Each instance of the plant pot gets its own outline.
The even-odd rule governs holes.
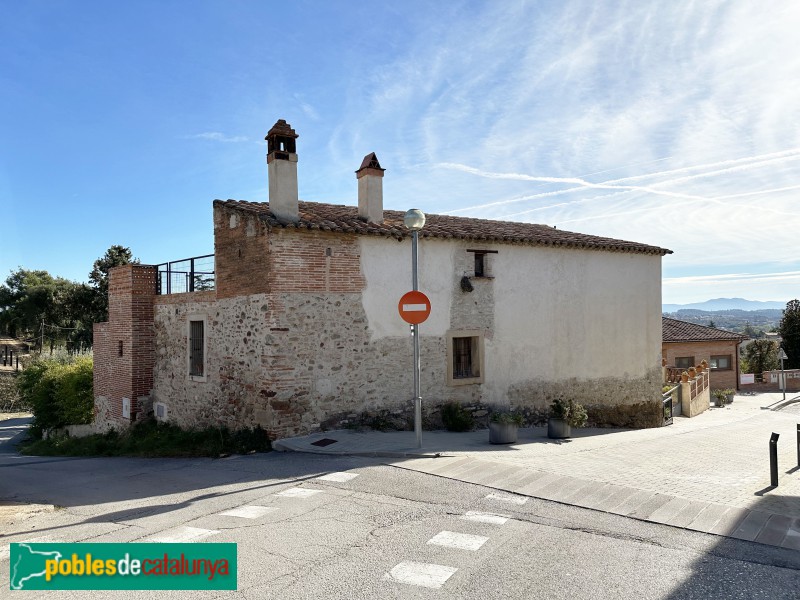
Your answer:
[[[511,444],[517,442],[518,432],[518,426],[515,424],[506,424],[493,422],[489,422],[489,441],[493,444]]]
[[[728,403],[732,403],[734,398],[734,394],[729,394],[727,395],[726,396],[726,402]]]
[[[694,367],[690,367],[692,368],[688,369],[688,374],[690,378],[693,378],[697,375],[696,370]]]
[[[563,439],[571,437],[571,427],[567,422],[562,419],[554,418],[548,418],[548,438],[555,439]]]
[[[689,379],[689,378],[688,374],[684,375],[683,373],[681,376],[681,382],[683,383],[687,383]]]
[[[722,398],[716,398],[716,399],[715,403],[717,407],[724,407],[725,405],[725,397],[720,397]]]

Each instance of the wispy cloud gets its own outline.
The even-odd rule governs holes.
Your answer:
[[[245,136],[231,136],[218,132],[204,132],[202,133],[195,134],[184,136],[188,139],[196,139],[221,142],[232,143],[244,142],[249,141],[249,138]]]

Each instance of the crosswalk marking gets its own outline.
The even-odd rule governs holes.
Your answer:
[[[315,490],[304,488],[295,487],[293,488],[289,488],[275,494],[276,496],[301,498],[308,497],[321,493],[321,490]]]
[[[470,511],[459,517],[460,519],[476,522],[498,525],[502,525],[506,523],[510,517],[505,515],[475,511]]]
[[[325,481],[338,482],[347,482],[359,476],[355,473],[339,472],[334,472],[318,477],[317,479]]]
[[[528,498],[527,497],[509,494],[501,494],[491,493],[484,498],[491,500],[496,500],[500,501],[519,505],[523,505],[527,502]]]
[[[223,516],[229,516],[250,519],[256,519],[261,517],[270,512],[277,510],[277,508],[257,505],[248,505],[237,507],[217,514]]]
[[[164,531],[148,538],[147,541],[165,543],[178,543],[191,542],[206,538],[214,535],[220,533],[218,530],[211,530],[186,526],[179,527]]]
[[[435,589],[441,588],[448,579],[458,570],[457,568],[434,564],[413,562],[407,561],[399,564],[393,568],[390,572],[385,575],[385,579],[401,583]]]
[[[428,544],[443,546],[453,548],[474,551],[478,551],[489,538],[483,536],[446,531],[442,531],[428,541]]]

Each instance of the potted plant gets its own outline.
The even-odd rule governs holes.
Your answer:
[[[687,383],[689,379],[689,372],[684,370],[681,374],[681,382],[683,383]]]
[[[735,389],[725,389],[724,391],[727,403],[732,403],[734,398],[735,393]]]
[[[693,379],[696,376],[697,372],[695,367],[691,367],[688,369],[688,373],[689,377]]]
[[[729,390],[720,389],[716,389],[711,392],[715,399],[715,405],[718,407],[724,407],[726,400],[726,392]]]
[[[518,434],[518,428],[524,424],[523,416],[518,412],[510,410],[496,410],[491,413],[489,420],[489,425],[490,443],[495,444],[507,444],[516,443]]]
[[[583,406],[571,400],[568,401],[558,398],[553,401],[551,408],[551,415],[548,421],[548,437],[555,439],[562,439],[571,437],[571,427],[582,427],[586,424],[588,417],[586,411]]]

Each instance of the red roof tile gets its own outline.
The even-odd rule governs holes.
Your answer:
[[[737,333],[678,320],[665,317],[662,317],[662,342],[669,342],[717,341],[741,341],[749,338],[748,337]]]
[[[420,232],[420,237],[460,239],[477,241],[523,243],[538,245],[565,247],[664,255],[671,254],[671,250],[638,243],[559,230],[553,227],[537,224],[470,218],[445,215],[427,214],[425,227]],[[232,200],[215,200],[214,204],[241,211],[256,214],[272,228],[295,228],[303,230],[317,230],[392,237],[400,239],[410,235],[410,231],[403,224],[404,212],[385,210],[383,223],[370,223],[358,217],[358,207],[299,201],[299,223],[280,221],[271,214],[269,204]]]

